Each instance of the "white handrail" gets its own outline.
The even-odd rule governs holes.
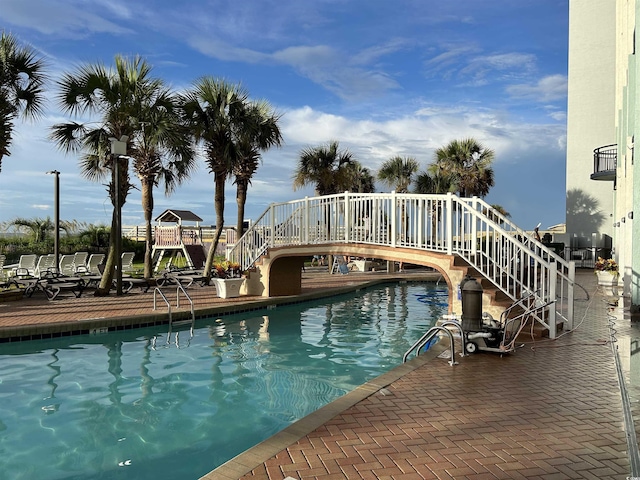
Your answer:
[[[295,245],[341,243],[359,243],[394,246],[457,255],[471,265],[513,301],[530,292],[535,292],[542,303],[555,302],[548,312],[541,312],[537,319],[547,327],[551,338],[555,338],[556,320],[562,318],[572,329],[573,309],[573,292],[575,281],[575,264],[563,259],[479,198],[461,198],[450,193],[445,195],[432,195],[385,193],[346,193],[314,197],[270,205],[227,253],[228,259],[240,264],[243,270],[250,268],[269,248]]]

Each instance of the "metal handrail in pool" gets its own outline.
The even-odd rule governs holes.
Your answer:
[[[411,352],[417,348],[418,351],[417,356],[421,347],[423,346],[435,336],[437,332],[442,331],[446,332],[449,337],[450,341],[450,351],[451,359],[448,363],[452,366],[456,365],[457,363],[455,360],[455,352],[454,339],[453,335],[450,330],[444,327],[440,326],[434,326],[429,329],[425,334],[408,349],[403,356],[403,363],[406,363],[408,357]]]

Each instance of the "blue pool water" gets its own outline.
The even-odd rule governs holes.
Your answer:
[[[157,328],[49,340],[0,345],[0,479],[195,479],[324,405],[401,363],[403,353],[446,309],[446,287],[428,283],[386,285],[323,300],[198,321],[192,335],[187,325],[168,334]]]

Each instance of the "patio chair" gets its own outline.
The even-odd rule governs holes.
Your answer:
[[[89,255],[88,252],[77,252],[74,254],[73,265],[73,271],[76,272],[80,269],[85,268],[86,268],[87,264],[87,260]]]
[[[34,277],[39,277],[43,275],[48,272],[55,271],[57,272],[57,267],[55,263],[55,254],[48,254],[46,255],[42,255],[39,257],[33,273]]]
[[[99,265],[103,264],[105,258],[105,254],[91,254],[87,262],[86,267],[86,271],[90,274],[99,274],[100,272],[98,268]]]
[[[35,275],[36,264],[38,260],[38,256],[34,254],[29,254],[25,255],[20,256],[18,264],[12,269],[11,274],[15,276],[18,270],[23,271],[27,271],[31,275]]]
[[[133,261],[135,256],[135,252],[123,252],[121,256],[122,270],[123,274],[125,272],[135,272],[134,266],[133,265]]]
[[[74,272],[74,255],[61,255],[59,263],[59,272],[63,275],[72,275]]]

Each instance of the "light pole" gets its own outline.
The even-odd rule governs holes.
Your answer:
[[[111,152],[113,163],[114,175],[115,207],[115,243],[114,248],[115,252],[116,284],[116,295],[122,295],[122,261],[121,252],[122,248],[121,244],[122,238],[121,212],[120,171],[120,159],[126,155],[128,135],[122,135],[119,140],[113,137],[109,138],[111,145]]]
[[[59,234],[60,226],[59,203],[59,176],[60,172],[56,170],[52,170],[45,173],[55,175],[54,186],[54,229],[55,227],[54,236],[54,248],[55,264],[56,272],[59,267]]]

